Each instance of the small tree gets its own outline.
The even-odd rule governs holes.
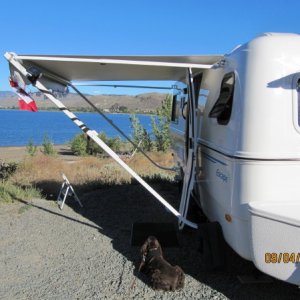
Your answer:
[[[152,148],[152,142],[150,136],[145,129],[141,124],[139,120],[136,116],[137,115],[131,115],[130,120],[131,122],[131,126],[133,130],[132,134],[133,136],[133,142],[137,145],[144,151],[150,151]]]
[[[30,156],[34,156],[35,155],[37,150],[37,146],[35,145],[34,144],[32,139],[31,138],[28,142],[27,147],[26,145],[26,150]]]
[[[87,141],[85,135],[86,134],[77,134],[71,141],[70,143],[71,149],[74,154],[79,156],[83,156],[87,155]]]
[[[56,151],[55,150],[52,142],[49,138],[47,134],[45,134],[44,137],[42,145],[43,149],[42,152],[46,155],[55,155],[56,153]]]
[[[111,138],[107,136],[104,132],[100,132],[98,135],[99,138],[106,144],[115,152],[117,153],[120,152],[122,142],[120,138],[119,137]],[[105,153],[103,149],[98,145],[94,142],[92,142],[91,145],[91,149],[93,154],[103,154]]]
[[[155,138],[154,143],[154,145],[157,151],[162,151],[164,152],[168,150],[170,146],[171,142],[170,135],[170,128],[169,130],[171,118],[172,102],[172,98],[169,94],[163,101],[162,103],[162,107],[159,109],[157,109],[157,118],[151,117],[151,122],[153,133]]]

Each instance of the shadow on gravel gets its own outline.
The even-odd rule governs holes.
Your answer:
[[[177,226],[177,221],[175,217],[166,211],[162,205],[140,185],[133,183],[121,185],[100,186],[88,192],[80,186],[72,185],[82,201],[83,208],[79,207],[78,203],[72,199],[67,199],[65,204],[87,219],[93,222],[100,232],[111,239],[113,248],[119,252],[136,266],[134,274],[138,279],[148,284],[147,278],[138,272],[140,257],[139,247],[133,247],[130,243],[132,223],[137,222],[174,222]],[[207,285],[231,299],[300,299],[300,291],[296,286],[275,280],[271,283],[241,284],[238,279],[237,275],[250,274],[256,270],[253,264],[241,258],[228,247],[226,248],[227,264],[226,270],[209,272],[201,266],[200,261],[198,232],[192,229],[188,229],[177,233],[180,247],[174,248],[164,248],[164,257],[172,264],[181,266],[185,273],[199,281],[199,293],[201,293],[201,284]],[[169,182],[155,181],[149,184],[175,207],[179,206],[179,198],[178,187]],[[58,209],[57,215],[64,217],[63,212]],[[214,294],[201,296],[205,298],[213,298]],[[91,226],[89,223],[80,222],[84,226]],[[51,185],[51,182],[45,182],[44,185]]]

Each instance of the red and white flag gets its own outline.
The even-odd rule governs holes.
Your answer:
[[[34,112],[37,112],[38,109],[37,108],[35,101],[31,98],[29,94],[27,94],[25,90],[23,88],[19,87],[18,83],[11,78],[10,77],[9,81],[12,88],[15,93],[20,97],[19,102],[19,109],[22,110],[26,110]]]

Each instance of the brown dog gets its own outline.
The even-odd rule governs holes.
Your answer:
[[[178,266],[172,266],[163,258],[162,249],[157,239],[153,236],[149,236],[141,248],[142,260],[141,264],[140,269],[141,270],[150,276],[152,287],[155,289],[161,289],[167,291],[174,291],[184,287],[184,282],[185,276],[183,270]]]

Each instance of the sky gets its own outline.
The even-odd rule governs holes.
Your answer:
[[[106,1],[98,0],[80,0],[74,1],[64,0],[38,1],[34,0],[26,1],[16,0],[12,1],[2,1],[0,5],[0,91],[9,90],[8,79],[9,75],[7,62],[3,56],[7,50],[19,54],[45,54],[102,55],[185,55],[224,54],[229,52],[238,45],[246,42],[263,32],[290,32],[300,34],[300,25],[299,20],[300,0],[257,0],[245,1],[229,0],[225,1],[215,0],[206,1],[198,0],[169,0],[138,0],[112,0]],[[107,88],[102,88],[102,93],[110,93]],[[93,88],[95,93],[100,89]]]

